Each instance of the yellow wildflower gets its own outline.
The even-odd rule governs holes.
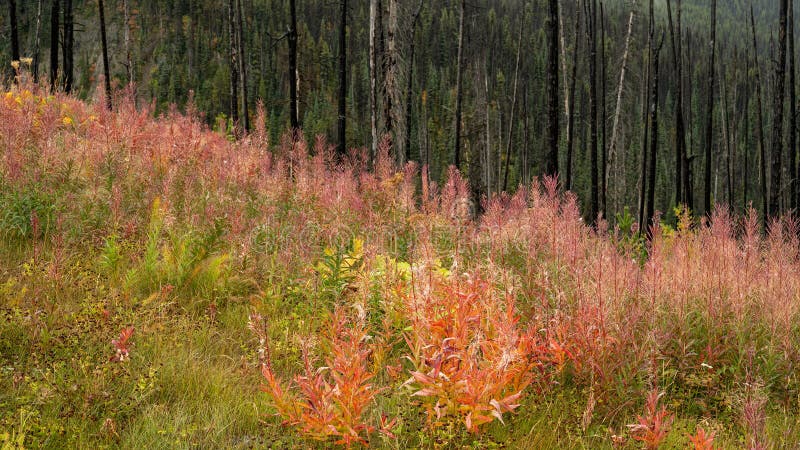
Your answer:
[[[74,124],[73,120],[69,116],[65,116],[64,118],[63,116],[62,123],[66,126],[72,125]]]

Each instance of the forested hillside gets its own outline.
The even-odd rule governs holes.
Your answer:
[[[139,102],[154,103],[159,114],[174,104],[183,111],[190,99],[209,124],[216,127],[220,118],[234,118],[243,126],[243,97],[250,119],[259,100],[267,109],[269,134],[275,142],[291,124],[290,44],[296,42],[297,123],[307,136],[337,136],[339,94],[344,91],[347,147],[373,147],[372,138],[390,131],[398,154],[429,165],[432,178],[440,181],[454,159],[457,67],[460,3],[443,1],[407,2],[379,1],[371,22],[369,1],[347,3],[345,84],[340,83],[340,44],[341,2],[270,0],[168,2],[128,0],[105,4],[111,84],[119,91],[133,81]],[[560,119],[557,169],[565,186],[575,191],[586,206],[595,204],[593,192],[605,188],[592,211],[602,209],[611,219],[627,205],[635,212],[641,202],[642,155],[652,153],[642,131],[651,119],[642,112],[652,96],[648,90],[652,57],[647,57],[649,2],[612,1],[601,11],[602,2],[563,1],[559,2],[558,54]],[[547,62],[547,4],[542,1],[490,1],[465,3],[460,151],[460,169],[471,177],[478,196],[512,188],[546,172]],[[710,198],[742,210],[750,202],[763,210],[756,106],[756,76],[761,80],[765,157],[771,158],[774,85],[779,18],[777,1],[720,1],[717,14],[710,162]],[[676,68],[665,0],[654,1],[654,38],[664,38],[660,56],[654,200],[654,209],[670,214],[678,199],[701,212],[705,210],[705,163],[710,50],[710,7],[706,1],[671,2],[675,23],[681,10],[680,45],[685,146],[676,151]],[[97,94],[103,68],[97,1],[14,1],[21,56],[31,56],[43,78],[49,73],[51,26],[58,24],[60,49],[59,86],[65,85],[64,56],[70,54],[73,91],[86,98]],[[784,114],[780,192],[781,211],[792,210],[796,151],[789,147],[789,114]],[[676,196],[677,151],[683,153],[688,165],[689,192]],[[0,59],[11,60],[10,15],[3,15]],[[376,131],[371,130],[370,74],[376,78]],[[750,5],[754,8],[759,67],[756,75],[750,20]],[[593,11],[595,52],[589,53],[586,13]],[[370,67],[370,24],[376,22],[374,47],[377,71]],[[628,57],[624,58],[630,11],[634,11]],[[291,5],[296,9],[296,41],[291,32]],[[243,64],[231,64],[231,41]],[[590,59],[594,58],[596,89],[592,91]],[[772,164],[767,164],[765,181],[771,181]],[[54,4],[60,7],[55,23],[51,14]],[[238,86],[232,99],[232,72]],[[574,89],[570,80],[577,60]],[[595,141],[590,123],[597,124]],[[624,59],[627,73],[620,77]],[[598,155],[592,164],[593,148]]]

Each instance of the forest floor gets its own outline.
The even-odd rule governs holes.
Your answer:
[[[3,448],[286,448],[366,445],[381,448],[641,448],[794,448],[800,440],[800,263],[796,221],[776,222],[764,235],[754,213],[736,218],[719,209],[704,227],[684,211],[678,225],[653,228],[650,239],[642,239],[629,216],[618,217],[616,228],[585,226],[573,195],[560,193],[551,179],[490,200],[478,220],[470,218],[467,185],[454,171],[441,187],[423,181],[413,165],[394,171],[385,152],[370,172],[358,154],[333,165],[332,150],[323,140],[269,143],[262,126],[240,141],[178,113],[157,119],[121,98],[113,113],[69,97],[15,87],[0,98],[0,439]]]

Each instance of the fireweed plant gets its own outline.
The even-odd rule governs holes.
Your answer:
[[[479,218],[472,214],[469,185],[455,169],[436,174],[412,164],[395,168],[386,141],[373,165],[359,149],[338,162],[324,137],[312,139],[267,128],[266,109],[257,107],[252,132],[237,140],[204,124],[190,103],[154,119],[151,106],[137,107],[128,90],[115,96],[113,114],[98,104],[22,84],[0,95],[0,408],[0,437],[5,445],[81,448],[370,446],[388,448],[429,447],[614,448],[784,448],[800,441],[800,293],[799,224],[789,216],[760,227],[755,210],[736,215],[721,207],[702,221],[681,209],[674,227],[662,223],[642,234],[628,216],[620,216],[621,229],[602,220],[592,229],[581,218],[577,197],[547,178],[483,202]]]

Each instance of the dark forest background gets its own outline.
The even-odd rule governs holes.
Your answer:
[[[267,112],[269,133],[275,143],[295,121],[307,137],[323,135],[335,143],[341,130],[339,100],[344,98],[346,147],[372,147],[388,131],[398,163],[409,159],[429,165],[431,178],[441,182],[454,161],[470,179],[476,196],[491,195],[556,171],[563,186],[577,193],[588,220],[601,213],[612,219],[627,208],[643,222],[660,210],[670,219],[679,203],[699,213],[708,212],[710,204],[724,203],[741,212],[750,203],[766,216],[794,211],[798,203],[795,77],[794,2],[786,0],[666,1],[524,0],[235,0],[107,0],[103,6],[111,87],[119,92],[131,85],[140,104],[153,104],[157,114],[186,107],[190,99],[212,127],[226,122],[234,134],[252,125],[259,100]],[[27,65],[41,80],[89,99],[102,92],[103,52],[98,0],[5,0],[0,17],[0,58],[9,77],[16,33],[20,58],[33,58]],[[297,117],[292,116],[292,64],[296,65]],[[51,76],[52,46],[57,45],[58,70]],[[344,8],[346,21],[343,62],[341,39]],[[554,61],[558,83],[551,84]],[[296,35],[296,64],[291,48]],[[292,27],[292,8],[296,17],[296,33]]]

